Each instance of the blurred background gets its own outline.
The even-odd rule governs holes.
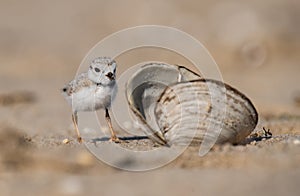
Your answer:
[[[116,1],[94,1],[90,0],[85,2],[75,0],[65,1],[38,1],[28,0],[23,3],[16,1],[2,1],[0,3],[0,57],[1,91],[5,92],[23,87],[25,89],[32,88],[35,83],[47,85],[47,88],[59,88],[64,83],[73,78],[80,63],[85,55],[98,41],[115,32],[133,26],[149,24],[164,25],[177,28],[188,33],[204,44],[218,64],[225,81],[236,87],[251,97],[258,106],[278,107],[282,105],[293,105],[295,97],[299,96],[299,79],[300,17],[300,2],[293,0],[251,1],[195,1],[191,0],[183,1],[177,0],[155,1]],[[128,61],[118,63],[130,67]],[[173,63],[171,58],[165,59]],[[54,96],[52,92],[47,96]],[[136,55],[137,60],[140,55]]]
[[[122,29],[142,25],[163,25],[177,28],[191,35],[203,43],[218,64],[225,82],[237,88],[248,96],[253,101],[261,116],[280,114],[300,114],[300,104],[300,1],[294,0],[253,0],[245,1],[231,0],[227,1],[207,0],[202,1],[190,0],[154,0],[150,1],[142,0],[89,0],[85,1],[77,0],[55,0],[51,1],[41,0],[28,0],[24,1],[12,0],[0,0],[0,123],[2,132],[8,127],[17,129],[32,136],[46,136],[59,135],[63,137],[74,134],[72,130],[70,117],[71,109],[60,94],[59,90],[63,85],[74,77],[81,61],[92,47],[102,39],[111,34]],[[141,60],[160,60],[171,63],[178,63],[172,55],[158,51],[144,50],[116,60],[123,66],[118,75],[127,68]]]

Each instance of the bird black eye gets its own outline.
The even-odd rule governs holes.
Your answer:
[[[94,68],[95,72],[100,72],[100,69],[98,68]]]

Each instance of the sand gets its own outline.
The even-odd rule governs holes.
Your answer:
[[[299,3],[295,1],[258,1],[221,3],[217,1],[198,2],[197,1],[179,1],[147,2],[112,1],[108,2],[92,1],[37,2],[1,1],[0,6],[0,177],[1,195],[140,195],[287,195],[299,195],[300,169],[300,114],[299,99],[300,95],[299,62],[300,37],[299,16]],[[216,61],[224,80],[244,93],[252,100],[259,113],[259,122],[255,130],[258,134],[248,138],[243,144],[233,146],[229,144],[215,146],[204,158],[198,155],[199,147],[190,147],[172,162],[154,170],[142,172],[129,172],[111,167],[91,154],[84,144],[77,144],[71,121],[71,109],[60,94],[59,90],[63,85],[74,77],[81,61],[91,47],[106,36],[124,28],[144,24],[159,24],[178,28],[192,35],[204,44]],[[157,60],[173,63],[185,64],[187,60],[165,51],[150,49],[132,51],[122,55],[116,59],[119,64],[118,76],[134,64],[142,61]],[[126,144],[119,144],[126,148],[143,150],[157,147],[150,141],[142,138],[128,140]],[[121,164],[134,165],[140,160],[128,160]],[[273,136],[264,136],[263,127],[270,130]],[[127,136],[122,129],[116,128],[119,136]],[[115,145],[105,141],[98,141],[99,145]],[[63,142],[64,138],[70,140],[67,144]],[[110,18],[112,12],[115,16]]]

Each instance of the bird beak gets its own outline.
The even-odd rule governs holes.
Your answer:
[[[113,74],[110,72],[107,74],[106,75],[111,81],[114,80],[115,80],[115,78],[114,74]]]

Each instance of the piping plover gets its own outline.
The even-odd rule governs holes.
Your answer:
[[[72,120],[74,124],[75,130],[77,134],[77,139],[81,144],[82,140],[78,127],[78,119],[77,112],[82,111],[95,111],[99,109],[105,109],[105,117],[111,133],[111,141],[118,142],[120,141],[114,132],[111,121],[109,113],[109,109],[112,101],[115,97],[117,91],[116,76],[116,69],[117,65],[115,61],[108,57],[98,57],[92,61],[87,72],[82,73],[76,76],[75,79],[66,84],[62,90],[62,94],[67,101],[72,107]]]

